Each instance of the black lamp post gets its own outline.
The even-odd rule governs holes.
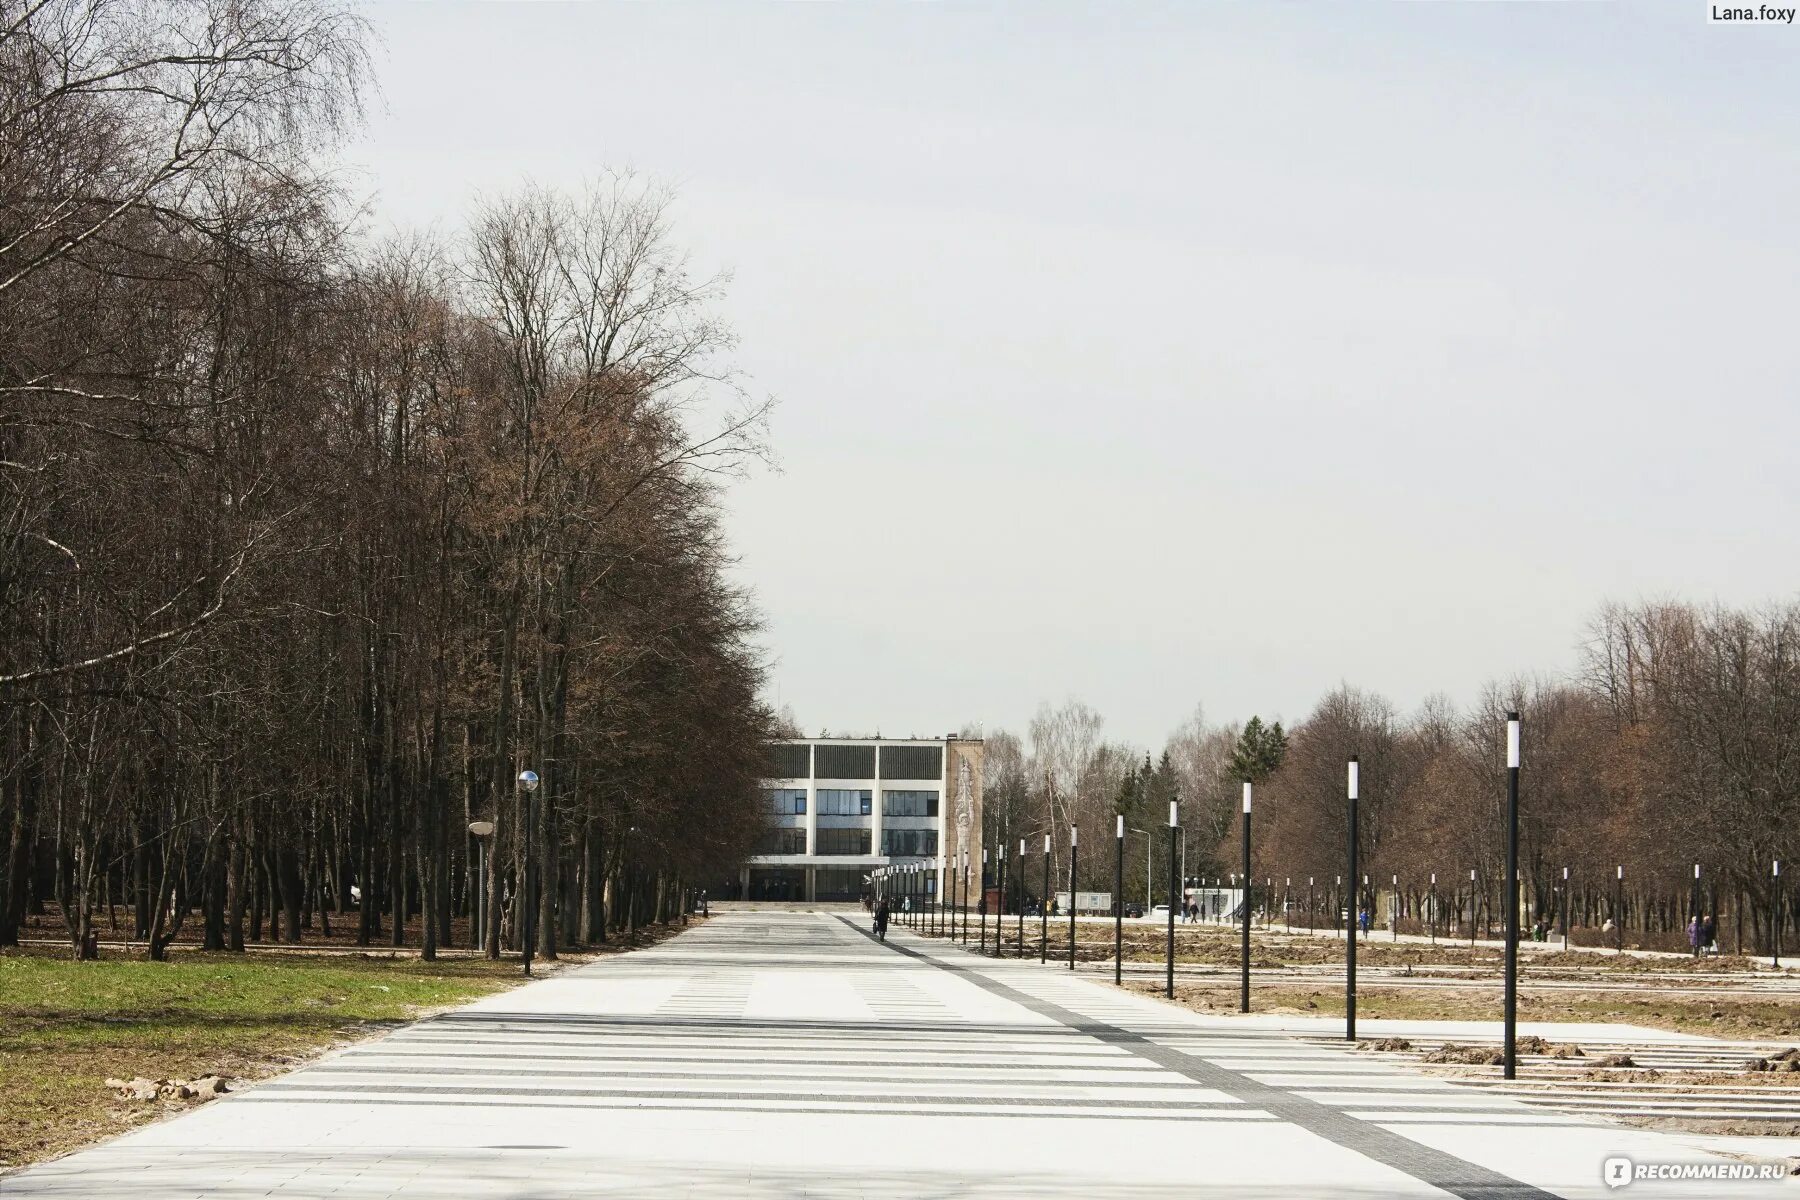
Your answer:
[[[1045,833],[1043,845],[1043,882],[1040,900],[1040,964],[1047,962],[1047,925],[1050,885],[1051,861],[1051,833]]]
[[[1435,946],[1436,938],[1436,918],[1438,906],[1436,896],[1436,874],[1431,872],[1429,889],[1427,899],[1429,932],[1431,943]]]
[[[966,895],[962,888],[962,874],[961,855],[959,851],[948,857],[946,870],[950,888],[951,902],[946,914],[946,927],[945,936],[947,940],[957,940],[959,936],[959,917],[962,901],[966,901]]]
[[[1623,953],[1623,925],[1624,921],[1623,898],[1623,867],[1621,863],[1616,869],[1613,911],[1613,918],[1615,926],[1615,948],[1617,953]]]
[[[1004,918],[1007,902],[1010,879],[1007,864],[1004,840],[995,852],[997,890],[995,908],[995,958],[1004,957]]]
[[[957,888],[957,876],[956,855],[951,855],[947,858],[940,856],[939,864],[941,888],[947,888],[947,901],[941,908],[939,935],[953,939],[955,935]]]
[[[1240,964],[1241,971],[1240,1012],[1250,1012],[1250,984],[1251,890],[1253,882],[1250,875],[1251,857],[1252,783],[1246,780],[1243,784],[1242,799],[1242,832],[1241,859],[1246,885],[1241,927]]]
[[[1699,931],[1701,916],[1701,865],[1695,862],[1693,869],[1693,881],[1691,890],[1690,909],[1691,927],[1694,931],[1692,939],[1694,957],[1698,957],[1701,950],[1701,944]]]
[[[984,956],[986,952],[987,882],[989,851],[984,847],[982,851],[981,880],[978,919],[978,952]]]
[[[1122,985],[1122,923],[1124,902],[1122,886],[1123,876],[1123,863],[1126,831],[1124,814],[1117,814],[1116,819],[1116,845],[1114,903],[1115,911],[1115,985]]]
[[[525,793],[524,857],[525,886],[519,901],[525,906],[521,921],[523,974],[530,977],[534,952],[537,893],[537,880],[534,847],[536,823],[536,792],[540,779],[534,771],[526,769],[517,778],[518,787]]]
[[[1169,890],[1166,953],[1166,996],[1172,999],[1174,995],[1175,912],[1179,885],[1177,873],[1177,850],[1180,831],[1179,824],[1178,798],[1172,798],[1169,803]]]
[[[1023,869],[1026,850],[1026,840],[1021,838],[1018,845],[1018,854],[1015,889],[1015,897],[1017,910],[1016,929],[1016,957],[1023,959],[1024,951],[1024,910]]]
[[[947,858],[940,852],[934,858],[932,869],[932,879],[934,906],[934,936],[943,938],[946,924],[950,911],[950,906],[946,901],[946,885],[953,885],[953,878],[947,868]]]
[[[965,848],[962,852],[963,894],[963,903],[961,913],[961,942],[966,948],[967,934],[967,915],[969,904],[969,892],[974,881],[972,872],[971,857],[969,850]]]
[[[1469,913],[1470,946],[1473,951],[1476,940],[1475,920],[1477,908],[1477,896],[1476,892],[1477,872],[1473,867],[1470,871]]]
[[[1568,951],[1570,936],[1570,867],[1564,866],[1562,876],[1561,919],[1564,951]]]
[[[1780,861],[1774,859],[1772,869],[1772,890],[1771,911],[1772,933],[1772,966],[1778,969],[1780,965],[1781,937],[1785,905],[1780,878]]]
[[[1504,893],[1506,900],[1503,1078],[1516,1079],[1517,978],[1519,931],[1519,883],[1518,866],[1519,810],[1518,796],[1521,755],[1521,724],[1518,712],[1508,712],[1507,717],[1507,851]]]
[[[1347,765],[1348,835],[1348,875],[1353,882],[1357,877],[1358,858],[1359,756],[1352,756]],[[1356,1038],[1356,940],[1354,928],[1346,928],[1346,1040],[1354,1042]],[[1353,926],[1358,920],[1357,905],[1353,903],[1346,908],[1346,926]]]
[[[1070,885],[1069,938],[1069,968],[1072,972],[1075,967],[1077,898],[1076,879],[1078,848],[1078,830],[1073,824],[1070,831],[1071,837],[1071,858],[1069,875]]]

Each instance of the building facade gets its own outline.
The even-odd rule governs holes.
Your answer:
[[[963,850],[972,850],[971,862],[980,862],[982,741],[951,737],[943,739],[791,739],[770,745],[771,775],[763,784],[770,825],[761,846],[741,871],[739,896],[746,899],[805,901],[857,900],[867,892],[871,871],[880,866],[921,862],[935,866],[934,885],[941,889],[949,865]]]

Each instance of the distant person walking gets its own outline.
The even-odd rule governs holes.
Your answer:
[[[1707,955],[1717,955],[1717,923],[1714,914],[1707,914],[1704,918],[1701,925],[1701,947]]]
[[[1690,918],[1687,931],[1693,956],[1697,958],[1700,954],[1702,945],[1701,937],[1702,923],[1700,917],[1697,913]]]
[[[888,926],[890,913],[889,904],[886,897],[875,903],[873,923],[874,930],[879,940],[884,942]]]

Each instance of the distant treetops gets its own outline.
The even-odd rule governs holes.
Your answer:
[[[1266,726],[1258,716],[1252,716],[1239,734],[1231,755],[1231,770],[1238,779],[1252,783],[1261,783],[1281,766],[1287,750],[1287,737],[1279,721]]]

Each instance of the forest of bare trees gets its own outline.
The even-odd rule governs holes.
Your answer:
[[[719,487],[764,454],[764,410],[732,379],[716,281],[690,272],[669,225],[669,196],[651,181],[607,175],[578,195],[528,187],[484,203],[455,237],[369,239],[332,173],[332,155],[370,88],[365,29],[350,7],[327,0],[0,0],[0,945],[17,941],[27,920],[59,921],[79,953],[122,918],[157,958],[184,929],[214,949],[353,928],[357,943],[416,941],[429,957],[475,909],[471,821],[494,821],[487,928],[457,930],[496,956],[522,928],[520,769],[539,772],[540,954],[673,912],[684,888],[734,868],[759,832],[760,746],[769,729],[751,606],[726,580]]]
[[[1504,859],[1504,713],[1516,709],[1523,720],[1522,890],[1532,911],[1555,917],[1566,902],[1577,924],[1619,919],[1634,935],[1678,934],[1695,904],[1739,927],[1744,947],[1767,946],[1774,914],[1793,924],[1794,889],[1778,890],[1774,864],[1800,852],[1800,603],[1751,611],[1662,603],[1606,607],[1592,620],[1578,670],[1564,677],[1525,677],[1486,687],[1468,710],[1434,697],[1408,717],[1379,695],[1342,685],[1288,729],[1279,765],[1258,780],[1254,868],[1259,908],[1283,910],[1309,876],[1319,882],[1320,911],[1346,860],[1345,762],[1354,754],[1361,760],[1360,857],[1372,884],[1363,902],[1387,909],[1396,875],[1402,914],[1421,914],[1435,873],[1445,920],[1497,922]],[[1152,892],[1162,900],[1168,874],[1167,799],[1181,797],[1186,878],[1227,879],[1238,870],[1243,726],[1209,724],[1197,710],[1154,756],[1104,739],[1101,715],[1072,701],[1040,710],[1022,739],[1005,732],[989,735],[988,822],[1003,845],[1050,830],[1054,847],[1067,847],[1070,820],[1084,827],[1083,888],[1111,890],[1112,853],[1092,853],[1093,834],[1110,839],[1116,812],[1150,835]],[[1125,856],[1126,896],[1145,896],[1145,839],[1132,831]]]

